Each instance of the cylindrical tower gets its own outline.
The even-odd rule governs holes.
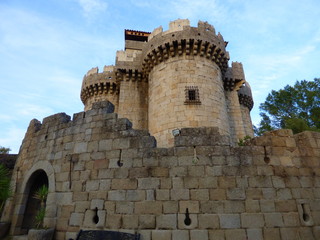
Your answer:
[[[172,130],[177,128],[188,127],[217,127],[222,135],[230,135],[230,129],[223,84],[223,75],[228,67],[229,54],[225,49],[226,44],[220,34],[216,35],[213,26],[203,22],[199,22],[197,28],[190,27],[189,20],[177,20],[170,23],[169,31],[163,32],[161,27],[154,30],[149,37],[148,41],[143,53],[143,72],[148,78],[149,85],[148,100],[148,128],[151,134],[155,136],[158,142],[158,146],[164,147],[173,146],[173,141]]]
[[[103,101],[107,100],[114,104],[116,113],[118,109],[118,91],[119,93],[118,85],[116,81],[116,77],[113,66],[105,66],[103,72],[101,73],[98,72],[98,68],[93,68],[87,72],[83,79],[80,97],[84,105],[85,111],[90,110],[94,102]]]
[[[242,116],[243,124],[246,136],[248,136],[253,137],[254,135],[251,118],[250,116],[250,112],[253,107],[253,100],[252,95],[251,88],[248,82],[246,82],[240,89],[238,92],[238,94],[240,105]]]

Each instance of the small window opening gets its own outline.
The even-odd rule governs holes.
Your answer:
[[[98,214],[98,210],[97,206],[94,210],[95,213],[93,219],[92,219],[95,224],[98,224],[99,220]]]
[[[199,90],[197,86],[186,86],[185,91],[185,95],[186,99],[185,100],[185,104],[201,104],[200,98],[199,95]]]
[[[187,207],[186,209],[185,218],[184,222],[186,226],[190,226],[191,224],[191,220],[189,215],[189,211]]]
[[[310,217],[306,210],[305,204],[301,204],[302,210],[303,212],[302,217],[305,222],[308,222],[310,219]]]

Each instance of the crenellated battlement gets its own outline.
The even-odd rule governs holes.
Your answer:
[[[86,104],[87,100],[92,97],[94,96],[105,95],[110,95],[118,94],[119,90],[117,82],[116,74],[114,71],[114,66],[105,66],[103,72],[98,73],[100,72],[99,71],[98,67],[94,68],[93,68],[87,72],[83,79],[80,96],[83,103]]]
[[[249,83],[245,82],[241,87],[238,92],[239,102],[241,104],[249,108],[250,111],[252,109],[254,104],[252,96],[251,88],[249,84]]]
[[[206,22],[199,21],[198,27],[190,27],[189,20],[179,20],[170,22],[168,31],[163,32],[162,27],[156,28],[149,36],[148,41],[143,49],[143,57],[142,70],[147,75],[155,65],[166,60],[171,57],[186,55],[187,56],[201,56],[211,60],[217,64],[223,73],[227,70],[228,66],[229,54],[225,49],[226,43],[220,33],[216,36],[214,27]]]
[[[224,89],[228,91],[239,90],[242,85],[246,82],[243,68],[242,63],[238,62],[232,62],[232,66],[228,68],[224,76]]]

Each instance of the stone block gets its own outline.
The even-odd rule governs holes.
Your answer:
[[[138,188],[141,189],[158,189],[160,185],[160,179],[158,178],[142,178],[138,179]]]
[[[139,233],[141,238],[139,239],[144,240],[151,240],[151,230],[140,230]]]
[[[103,139],[104,140],[100,140],[98,143],[98,151],[107,151],[112,150],[112,139]]]
[[[215,229],[219,228],[220,224],[219,222],[219,218],[217,214],[199,214],[198,216],[199,228],[202,229]]]
[[[281,200],[285,200],[292,199],[292,197],[291,190],[287,188],[283,189],[278,189],[276,193],[276,195],[277,199]]]
[[[73,197],[73,201],[84,201],[88,200],[88,196],[90,195],[86,192],[74,192]]]
[[[192,189],[191,188],[190,193],[191,200],[197,200],[202,201],[200,200],[204,201],[209,200],[209,190],[207,189]]]
[[[99,190],[102,191],[107,191],[111,189],[111,181],[110,179],[104,180],[101,179],[100,182]]]
[[[104,207],[104,199],[93,199],[91,200],[90,209],[95,209],[96,207],[100,210],[102,210]]]
[[[139,224],[139,216],[137,215],[128,215],[124,214],[123,216],[122,214],[122,225],[124,229],[137,229]]]
[[[248,188],[250,189],[246,189],[246,195],[247,199],[249,199],[258,200],[263,198],[263,194],[262,189],[254,188]]]
[[[245,203],[246,212],[251,213],[260,212],[260,207],[259,200],[246,200]]]
[[[112,189],[125,190],[132,190],[137,188],[137,180],[135,179],[112,179],[111,187]]]
[[[71,226],[82,226],[82,224],[84,217],[84,213],[72,213],[70,217],[69,224]]]
[[[245,191],[243,188],[229,188],[231,189],[227,189],[227,199],[232,200],[244,200],[246,198]]]
[[[290,212],[288,213],[283,213],[283,216],[284,226],[289,227],[295,227],[300,226],[299,213],[295,212]]]
[[[208,231],[209,235],[209,240],[225,240],[225,230],[210,230]]]
[[[75,144],[74,149],[74,153],[85,153],[87,152],[87,148],[88,144],[87,142],[78,142],[76,143]]]
[[[149,189],[145,191],[146,193],[146,200],[149,201],[154,201],[155,199],[155,190]]]
[[[159,229],[176,229],[177,227],[177,214],[163,214],[161,215],[156,217],[156,227]]]
[[[148,177],[149,173],[148,168],[133,168],[129,169],[129,177],[132,178],[144,178]]]
[[[229,228],[235,229],[240,228],[240,215],[238,214],[219,214],[220,223],[220,227],[223,229],[231,229]]]
[[[284,225],[282,217],[282,214],[280,213],[264,213],[265,222],[265,226],[268,227],[274,228],[275,227],[283,227]]]
[[[199,178],[193,177],[184,177],[183,179],[184,183],[184,187],[187,188],[199,188]]]
[[[145,200],[146,196],[145,191],[143,190],[127,190],[126,193],[126,200],[129,201],[140,201]]]
[[[262,229],[250,229],[252,228],[246,230],[247,232],[247,239],[250,240],[264,240],[262,232]]]
[[[152,240],[158,240],[171,239],[171,231],[169,230],[152,230]]]
[[[154,167],[156,168],[152,168],[150,173],[152,177],[168,177],[169,175],[169,170],[168,168],[160,167]]]
[[[257,228],[262,227],[265,225],[264,218],[263,214],[259,213],[242,213],[241,216],[241,222],[242,228]]]
[[[190,233],[190,240],[208,240],[208,231],[206,230],[191,230]]]
[[[245,205],[244,201],[224,201],[224,212],[227,213],[240,213],[245,212]]]
[[[156,201],[144,201],[140,202],[135,202],[135,205],[134,210],[136,214],[162,214],[162,202]]]
[[[285,183],[283,178],[278,176],[272,176],[273,187],[274,186],[276,188],[285,188]]]
[[[244,229],[232,229],[228,230],[230,229],[226,230],[225,229],[225,234],[226,240],[241,240],[246,239],[246,233]]]
[[[90,202],[88,201],[77,201],[79,202],[75,202],[75,212],[81,213],[85,212],[85,210],[90,208]]]
[[[164,201],[163,204],[163,213],[174,213],[178,212],[179,206],[178,201]]]
[[[313,227],[313,232],[315,239],[320,239],[320,226],[317,226]]]
[[[217,189],[210,189],[210,194],[209,192],[210,198],[210,200],[225,200],[226,198],[226,190],[224,189],[219,188]]]
[[[170,190],[170,192],[171,200],[189,200],[190,198],[190,194],[189,189],[174,189]]]
[[[277,212],[296,212],[297,210],[297,205],[295,200],[278,200],[280,201],[275,201],[275,208]]]
[[[87,192],[96,191],[99,189],[99,180],[88,180],[86,183],[86,190]]]
[[[199,213],[199,202],[197,201],[179,201],[179,213],[186,213],[186,209],[188,208],[189,213]]]
[[[119,201],[117,202],[116,203],[116,213],[121,214],[132,214],[134,210],[134,203],[132,202],[123,201]]]
[[[134,183],[137,180],[133,178],[128,178],[129,170],[128,168],[124,167],[125,168],[120,168],[114,169],[114,178],[117,179],[117,178],[124,179],[128,179],[133,180]],[[124,163],[125,165],[125,162]]]
[[[208,176],[204,178],[203,177],[199,178],[199,188],[216,188],[218,185],[218,178],[216,177],[208,177]]]
[[[188,166],[188,175],[192,177],[200,177],[204,176],[204,166]]]
[[[281,240],[280,232],[279,229],[281,228],[264,228],[263,231],[263,235],[265,240]]]
[[[170,190],[168,189],[157,189],[156,192],[156,200],[170,200]]]
[[[169,174],[172,177],[182,177],[187,176],[187,168],[183,167],[172,167],[171,169],[170,167]]]
[[[297,228],[280,228],[281,239],[286,240],[297,240],[302,239],[299,237],[299,233]]]
[[[189,237],[189,231],[187,230],[173,230],[172,233],[172,240],[187,240],[191,239]]]
[[[311,228],[307,227],[302,227],[304,228],[301,228],[297,231],[299,231],[299,238],[302,239],[307,239],[316,240],[317,238],[316,239],[313,233],[313,230]]]
[[[203,213],[224,213],[224,203],[221,201],[201,201],[200,204],[200,212]]]
[[[219,187],[224,189],[225,188],[235,188],[236,186],[236,181],[235,177],[231,177],[221,176],[219,177],[218,178],[218,183]]]
[[[183,189],[184,187],[184,183],[183,178],[179,177],[174,177],[176,178],[172,178],[172,188],[175,189]]]
[[[107,214],[106,219],[106,227],[110,229],[117,229],[121,228],[122,218],[123,217],[119,214]]]
[[[249,180],[249,187],[258,188],[270,188],[272,187],[272,183],[271,178],[270,176],[257,176],[253,177],[250,177]]]
[[[142,229],[154,229],[156,225],[156,220],[154,215],[139,215],[139,228]]]
[[[115,201],[122,201],[126,200],[126,190],[112,190],[108,192],[108,200]]]

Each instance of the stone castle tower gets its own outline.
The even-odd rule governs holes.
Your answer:
[[[92,69],[84,76],[81,92],[81,99],[85,106],[85,110],[91,109],[93,103],[106,99],[115,105],[115,110],[121,117],[125,117],[132,121],[134,129],[147,129],[157,140],[158,146],[165,147],[173,146],[173,139],[172,130],[187,127],[217,127],[221,134],[230,136],[233,143],[246,136],[254,136],[249,112],[253,106],[253,102],[250,87],[245,79],[242,63],[234,62],[228,67],[229,54],[226,50],[227,44],[220,33],[216,34],[213,26],[205,22],[199,21],[197,28],[190,26],[189,20],[177,20],[170,23],[169,30],[163,31],[162,27],[156,28],[152,33],[129,30],[125,30],[125,50],[117,52],[116,62],[115,66],[106,66],[101,74],[96,67]]]

